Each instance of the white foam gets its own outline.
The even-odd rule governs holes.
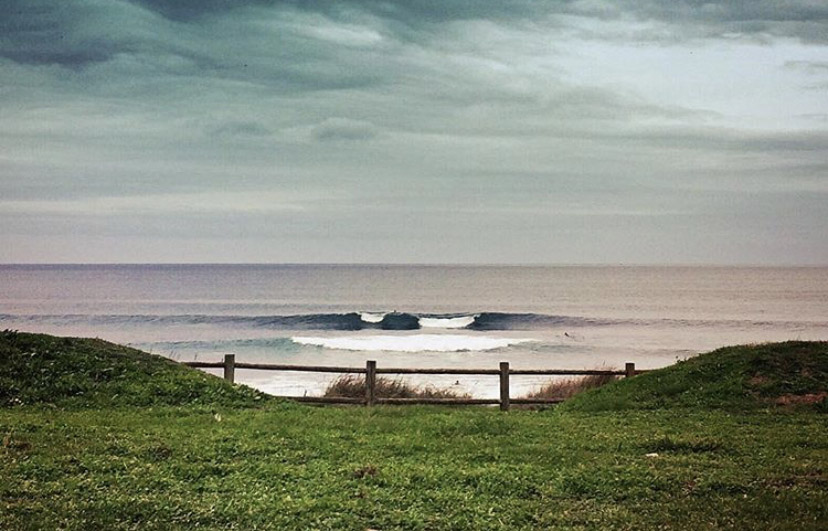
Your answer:
[[[360,315],[361,320],[367,323],[380,323],[384,318],[386,314],[384,313],[379,313],[362,312]]]
[[[422,328],[430,328],[453,329],[464,328],[472,324],[475,320],[476,316],[460,316],[462,317],[448,318],[427,318],[423,317],[419,318],[419,323]]]
[[[521,338],[487,337],[481,336],[446,334],[419,334],[415,335],[386,335],[335,337],[295,337],[291,338],[295,343],[318,346],[331,349],[354,351],[430,352],[484,351],[507,347],[516,344],[534,341],[533,339]]]

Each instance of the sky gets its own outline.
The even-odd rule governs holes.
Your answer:
[[[823,0],[751,0],[716,2],[663,0],[341,0],[337,1],[199,0],[0,0],[0,263],[112,263],[127,262],[697,264],[828,265],[828,3]]]

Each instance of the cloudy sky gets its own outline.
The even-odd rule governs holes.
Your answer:
[[[823,0],[750,1],[602,0],[343,0],[339,1],[205,0],[0,0],[0,262],[234,262],[828,264],[828,3]]]

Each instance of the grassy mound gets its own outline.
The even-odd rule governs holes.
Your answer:
[[[789,341],[782,343],[726,347],[690,359],[671,366],[581,394],[560,407],[565,411],[585,411],[695,407],[739,410],[776,405],[804,405],[828,412],[828,342]]]
[[[267,396],[247,387],[230,384],[220,379],[161,357],[96,339],[59,338],[47,335],[7,331],[0,332],[0,407],[40,403],[66,407],[150,406],[155,405],[200,405],[250,406],[260,402]]]

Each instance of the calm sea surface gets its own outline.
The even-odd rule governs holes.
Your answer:
[[[619,367],[632,360],[641,368],[655,368],[723,345],[794,339],[828,339],[828,268],[603,267],[351,266],[297,265],[93,265],[61,266],[0,265],[0,327],[65,335],[99,337],[181,360],[218,360],[224,352],[236,352],[237,360],[304,364],[363,365],[366,359],[377,359],[379,366],[495,368],[500,360],[521,368],[576,368]],[[320,394],[331,375],[237,371],[237,378],[266,391],[281,394]],[[496,396],[496,383],[485,377],[425,377],[414,382],[455,387],[482,397]],[[515,382],[518,393],[538,385],[539,381],[528,377]]]

